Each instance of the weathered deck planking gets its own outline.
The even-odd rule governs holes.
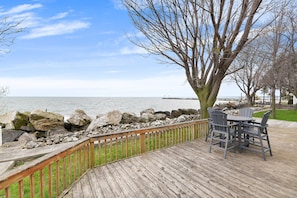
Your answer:
[[[286,130],[274,127],[269,129],[270,137],[272,145],[273,157],[267,156],[267,161],[264,161],[261,155],[245,150],[241,153],[227,152],[227,159],[223,160],[223,151],[215,149],[210,153],[208,153],[208,144],[202,140],[198,140],[151,152],[138,156],[92,169],[79,180],[73,186],[65,197],[81,198],[100,197],[177,197],[296,197],[297,193],[297,133],[295,128]]]

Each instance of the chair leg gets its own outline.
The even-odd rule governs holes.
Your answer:
[[[210,141],[209,146],[209,153],[211,153],[212,146],[213,142],[213,137],[212,139],[213,135],[213,131],[211,131]]]
[[[270,142],[268,135],[268,134],[267,132],[267,136],[266,139],[267,137],[267,142],[270,154],[270,156],[272,156],[272,152]]]
[[[228,146],[229,139],[228,135],[226,135],[225,144],[224,155],[224,159],[226,159],[226,157]]]
[[[209,127],[205,138],[205,142],[207,142],[208,137],[210,133],[210,129]]]
[[[266,161],[266,158],[263,144],[263,138],[260,134],[259,138],[262,152],[262,155],[265,161]]]

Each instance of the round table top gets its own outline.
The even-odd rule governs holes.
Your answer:
[[[232,121],[236,121],[240,122],[243,121],[251,121],[254,119],[250,117],[237,116],[235,115],[229,115],[228,113],[227,118],[227,120]]]

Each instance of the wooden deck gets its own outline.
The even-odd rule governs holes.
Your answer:
[[[162,197],[273,197],[297,197],[297,128],[284,129],[273,127],[269,127],[269,133],[272,145],[273,156],[271,157],[267,153],[267,161],[264,161],[261,155],[248,151],[234,153],[230,150],[227,154],[227,159],[223,160],[223,151],[215,149],[210,153],[208,153],[208,144],[203,140],[199,140],[174,146],[113,163],[90,170],[63,196],[68,197],[88,198],[95,197]]]

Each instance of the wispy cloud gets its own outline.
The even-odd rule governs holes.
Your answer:
[[[49,19],[53,20],[65,18],[69,13],[67,12],[61,12],[63,13],[59,13]]]
[[[88,28],[90,25],[90,23],[81,21],[67,21],[58,23],[54,24],[51,24],[40,27],[35,28],[30,30],[29,34],[26,35],[21,37],[21,38],[26,39],[30,39],[48,36],[60,35],[65,34],[72,33],[78,30]]]
[[[42,4],[21,4],[23,5],[19,5],[8,10],[3,12],[0,12],[0,15],[10,15],[24,12],[39,8],[43,7]]]
[[[135,54],[147,54],[148,52],[142,48],[135,46],[131,46],[127,47],[123,47],[122,50],[121,48],[119,53],[122,55]]]
[[[88,28],[90,25],[90,23],[83,20],[78,19],[74,20],[71,20],[67,18],[71,11],[63,12],[58,13],[51,17],[45,18],[37,14],[38,13],[33,11],[37,9],[44,7],[42,4],[37,3],[35,4],[25,4],[19,5],[5,11],[5,10],[0,11],[0,16],[9,16],[9,20],[16,21],[21,21],[20,27],[26,28],[26,35],[19,38],[24,39],[31,39],[43,37],[50,36],[60,35],[73,33],[79,30]]]

